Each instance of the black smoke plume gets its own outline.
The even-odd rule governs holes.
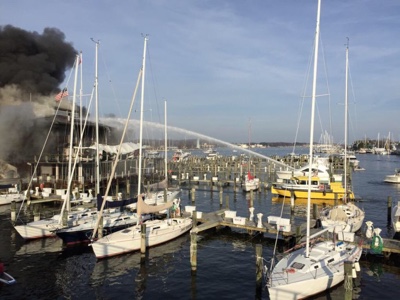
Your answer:
[[[0,87],[4,87],[8,85],[17,85],[21,90],[35,94],[48,95],[57,91],[65,78],[65,72],[67,68],[72,68],[77,51],[73,47],[71,43],[65,42],[65,35],[59,30],[55,28],[45,28],[42,34],[35,32],[31,32],[9,25],[0,27]]]
[[[41,34],[37,32],[30,32],[10,25],[0,26],[0,134],[2,141],[0,145],[0,158],[11,163],[18,163],[22,161],[32,161],[33,156],[39,153],[47,132],[47,125],[41,123],[38,119],[43,116],[50,115],[54,110],[54,95],[60,91],[60,86],[65,78],[65,72],[73,67],[77,52],[70,42],[66,42],[64,33],[55,28],[45,28]]]

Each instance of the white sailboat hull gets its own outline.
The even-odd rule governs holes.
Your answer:
[[[333,207],[329,209],[323,210],[320,217],[322,228],[334,228],[337,232],[337,227],[340,227],[340,231],[349,232],[356,232],[362,227],[365,216],[365,212],[363,211],[353,203],[349,203],[345,204],[339,205]]]
[[[339,284],[344,280],[344,275],[339,272],[330,276],[326,276],[319,278],[312,278],[288,285],[284,287],[278,287],[269,289],[270,299],[280,299],[284,300],[291,299],[302,299],[318,293],[322,292]]]
[[[259,178],[253,178],[255,179],[247,180],[246,180],[243,186],[243,190],[247,192],[252,191],[258,190],[260,186],[260,182]]]
[[[361,256],[362,252],[362,248],[356,245],[344,242],[334,243],[330,241],[322,242],[315,245],[310,252],[309,257],[304,256],[307,249],[303,248],[293,252],[278,262],[270,276],[268,287],[270,299],[302,299],[322,292],[344,281],[344,261],[350,261],[353,263],[357,262]]]
[[[108,235],[96,241],[91,244],[94,252],[98,259],[118,255],[135,251],[141,249],[141,225],[135,225]],[[150,247],[164,243],[174,239],[189,231],[192,227],[192,220],[189,218],[172,218],[170,219],[146,221],[146,247]]]
[[[15,225],[14,227],[21,237],[27,240],[43,238],[52,237],[56,236],[55,231],[63,227],[60,222],[61,214],[56,214],[52,218],[29,222],[29,223],[21,225]],[[94,217],[92,216],[97,216],[97,210],[85,209],[68,213],[68,226],[72,226],[74,224],[79,220],[84,219],[89,219]]]
[[[0,205],[12,204],[11,203],[12,201],[19,202],[23,201],[25,196],[22,194],[15,194],[9,193],[11,194],[0,194]]]
[[[24,225],[20,225],[14,226],[14,227],[21,237],[28,240],[29,239],[35,239],[49,237],[54,237],[55,235],[56,234],[52,231],[55,230],[59,227],[59,223],[57,219],[46,219],[42,220],[30,222]]]

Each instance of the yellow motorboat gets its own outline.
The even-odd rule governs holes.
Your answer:
[[[317,176],[313,176],[311,179],[311,186],[310,184],[311,192],[311,199],[332,200],[339,199],[337,200],[342,200],[345,194],[345,190],[341,182],[329,182],[324,179],[323,181]],[[297,177],[292,177],[288,182],[282,183],[276,183],[271,186],[271,193],[282,197],[295,198],[308,198],[308,190],[309,186],[308,184],[309,176],[299,176]],[[347,200],[354,200],[355,198],[354,194],[351,190],[347,190]]]

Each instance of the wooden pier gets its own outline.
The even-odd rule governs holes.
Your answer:
[[[278,235],[287,242],[291,243],[291,247],[305,242],[305,238],[307,227],[306,223],[295,226],[295,232],[291,226],[289,230],[284,230],[277,224],[272,224],[262,221],[263,214],[257,214],[257,221],[254,221],[251,211],[249,218],[243,217],[237,217],[228,208],[206,213],[197,211],[193,206],[191,212],[194,226],[191,232],[191,249],[190,259],[192,272],[196,272],[197,266],[197,234],[213,228],[227,227],[239,229],[246,231],[249,235],[256,232],[270,234],[264,237],[274,239]],[[382,238],[383,244],[382,250],[376,253],[371,246],[373,239],[365,237],[365,234],[355,236],[354,243],[362,243],[362,247],[368,254],[372,255],[377,254],[389,258],[391,254],[400,254],[400,240]],[[316,220],[312,218],[310,226],[311,233],[316,233],[322,229],[315,228]],[[333,234],[327,232],[319,237],[323,239],[331,239]],[[259,266],[255,267],[258,271]]]
[[[282,237],[290,237],[296,234],[295,232],[289,231],[288,232],[278,231],[276,227],[266,222],[262,222],[261,226],[252,220],[248,218],[242,217],[226,217],[226,212],[232,212],[227,209],[224,209],[213,212],[207,213],[201,213],[201,217],[195,216],[200,213],[196,211],[193,212],[193,223],[195,224],[200,223],[200,225],[194,226],[191,232],[196,234],[201,232],[212,228],[223,227],[228,227],[246,230],[249,233],[259,232],[273,234],[281,233]],[[260,217],[264,216],[262,213]]]

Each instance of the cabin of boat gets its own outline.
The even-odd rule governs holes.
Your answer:
[[[175,162],[185,161],[187,159],[191,156],[191,154],[190,152],[186,152],[180,149],[177,149],[174,153],[172,159]]]
[[[344,198],[345,190],[341,182],[331,181],[325,178],[321,178],[317,176],[312,176],[310,185],[311,193],[311,199],[315,199],[332,200],[337,199],[339,200]],[[307,198],[308,196],[309,180],[309,176],[298,176],[293,178],[287,183],[276,183],[272,185],[271,189],[271,193],[283,197]],[[352,191],[348,191],[347,199],[352,200],[356,199]]]

